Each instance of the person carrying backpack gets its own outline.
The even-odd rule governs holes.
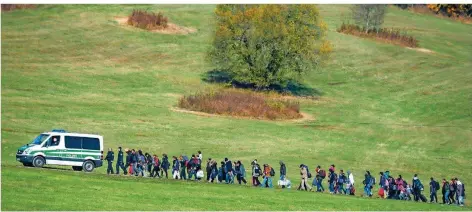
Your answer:
[[[160,178],[159,172],[160,170],[160,161],[157,155],[153,155],[152,162],[153,168],[151,172],[151,177],[156,177],[156,176]]]
[[[347,181],[347,179],[342,169],[341,168],[339,175],[338,174],[337,185],[337,191],[335,192],[339,193],[343,194],[341,193],[347,194],[346,189],[345,190],[344,185]]]
[[[309,185],[308,180],[308,174],[306,166],[303,164],[302,164],[299,166],[300,168],[301,181],[298,190],[312,190],[312,187]]]
[[[430,203],[436,202],[437,204],[438,202],[437,195],[437,191],[438,191],[440,187],[438,182],[433,179],[435,178],[431,177],[430,180],[431,180],[429,184],[430,186]]]
[[[247,181],[245,180],[246,172],[244,166],[241,162],[242,161],[238,161],[236,162],[235,163],[235,172],[238,183],[241,185],[241,181],[245,183],[243,184],[247,184]]]
[[[275,175],[274,171],[270,165],[268,164],[264,164],[263,177],[263,181],[261,185],[261,187],[267,187],[272,188],[272,180],[271,176]]]
[[[316,169],[316,171],[317,175],[316,173],[317,192],[324,192],[325,189],[324,188],[322,184],[323,179],[325,179],[326,175],[326,174],[325,170],[321,169],[321,166],[318,165]]]
[[[375,179],[371,176],[370,171],[366,171],[365,176],[365,178],[363,182],[364,186],[364,196],[367,197],[372,197],[372,189],[375,184]]]
[[[417,174],[415,174],[412,182],[412,186],[414,198],[415,201],[420,201],[426,202],[426,198],[421,194],[421,192],[423,189],[424,188],[421,182],[417,176]]]
[[[167,154],[164,153],[162,157],[161,170],[161,174],[160,174],[162,178],[164,176],[164,172],[167,179],[168,177],[168,170],[170,166],[170,163],[169,163]]]
[[[285,179],[286,171],[286,165],[282,162],[284,161],[281,161],[279,162],[280,166],[280,179],[278,180],[283,180]]]
[[[260,181],[259,180],[260,175],[261,177],[261,172],[262,172],[260,167],[258,163],[257,165],[257,160],[255,160],[251,163],[252,167],[252,182],[253,186],[257,186],[261,185]]]

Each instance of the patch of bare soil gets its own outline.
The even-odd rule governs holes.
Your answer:
[[[179,26],[173,23],[167,23],[167,27],[166,28],[151,30],[149,31],[151,32],[163,34],[177,34],[184,35],[196,32],[198,30],[196,29],[191,27],[187,27]],[[115,17],[114,19],[121,25],[125,26],[129,26],[128,23],[128,17]]]
[[[434,53],[434,51],[428,49],[422,48],[417,48],[405,47],[408,49],[414,50],[425,53]]]
[[[213,114],[202,112],[186,110],[181,108],[171,107],[170,109],[175,112],[187,113],[190,114],[207,117],[228,117],[240,119],[250,119],[263,120],[267,120],[265,119],[258,119],[250,117],[233,116],[225,115]],[[315,120],[315,118],[309,114],[308,114],[301,112],[302,118],[297,119],[283,120],[276,120],[274,121],[291,122],[300,122],[311,121]]]

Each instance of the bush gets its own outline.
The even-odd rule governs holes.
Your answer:
[[[356,25],[352,24],[348,24],[342,23],[341,27],[337,31],[341,33],[349,34],[361,37],[373,38],[379,40],[388,42],[404,46],[415,48],[419,46],[419,41],[415,38],[411,36],[406,35],[405,33],[401,33],[399,29],[390,28],[381,28],[377,30],[373,30],[362,28]]]
[[[212,47],[208,54],[210,60],[216,69],[226,72],[233,79],[241,83],[255,85],[259,90],[267,89],[272,85],[286,86],[291,81],[299,81],[304,74],[311,71],[324,60],[331,49],[326,39],[327,26],[322,20],[316,5],[278,5],[274,4],[258,5],[251,5],[217,5],[216,12],[216,27]]]
[[[260,119],[278,120],[279,119],[290,119],[301,118],[299,102],[295,101],[283,100],[281,95],[274,93],[270,94],[259,93],[237,89],[222,89],[217,91],[196,93],[197,94],[182,97],[179,101],[178,106],[192,111],[196,111],[214,114],[227,115],[243,117],[250,117]]]
[[[2,4],[1,6],[1,10],[4,11],[11,11],[17,9],[24,9],[35,8],[36,6],[37,5],[25,4]]]
[[[134,10],[128,19],[128,24],[142,29],[150,30],[166,28],[168,23],[168,18],[166,17],[161,13],[156,14],[151,12],[149,13],[145,11],[139,10]]]

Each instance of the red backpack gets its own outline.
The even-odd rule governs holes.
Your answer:
[[[326,174],[325,170],[321,169],[323,170],[320,170],[320,176],[323,180],[326,176]]]

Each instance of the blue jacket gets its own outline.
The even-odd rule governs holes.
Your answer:
[[[172,167],[173,171],[179,171],[180,169],[180,164],[178,160],[176,158],[174,161],[173,159],[173,163]]]
[[[166,170],[169,169],[170,164],[168,160],[168,157],[166,156],[162,158],[162,168]]]
[[[233,170],[232,164],[231,160],[227,160],[229,161],[225,162],[225,172],[227,173]]]

